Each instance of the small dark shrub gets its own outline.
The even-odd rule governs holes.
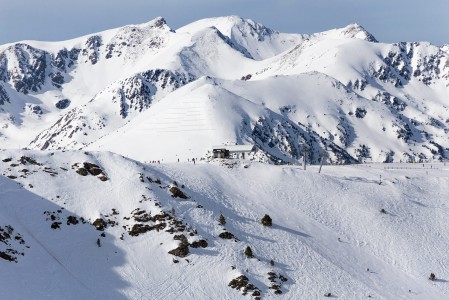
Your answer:
[[[249,246],[247,246],[244,253],[248,258],[253,258],[254,256],[252,250]]]
[[[224,216],[221,214],[220,215],[218,220],[219,224],[224,226],[226,224],[226,220]]]
[[[272,226],[272,221],[271,217],[267,214],[265,214],[261,220],[262,225],[267,226]]]
[[[434,281],[436,280],[436,277],[434,273],[431,273],[429,277],[429,280]]]
[[[387,213],[385,209],[383,207],[380,211],[381,213],[386,214]]]

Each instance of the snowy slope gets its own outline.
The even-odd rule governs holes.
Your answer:
[[[448,276],[447,272],[449,236],[447,203],[448,167],[443,164],[390,164],[388,170],[381,165],[341,166],[325,166],[320,175],[314,166],[303,172],[302,168],[233,161],[192,164],[182,163],[145,165],[111,153],[71,151],[50,153],[31,151],[6,150],[0,152],[0,238],[0,255],[9,254],[15,262],[0,258],[0,292],[9,299],[96,299],[100,298],[117,299],[250,299],[254,290],[248,290],[247,296],[227,285],[231,280],[243,274],[261,292],[260,298],[299,299],[319,299],[328,293],[342,299],[446,299],[449,295]],[[184,259],[167,253],[181,243],[173,237],[184,233],[190,244],[203,239],[208,242],[206,248],[189,248],[190,252]],[[100,175],[80,175],[84,162],[96,164],[102,170]],[[137,236],[129,235],[136,223],[156,227]],[[172,198],[170,190],[175,182],[190,199]],[[259,219],[267,212],[273,220],[273,227],[263,227]],[[108,223],[103,232],[92,225],[99,217]],[[255,258],[245,258],[243,252],[246,246],[252,247]],[[233,234],[237,241],[217,237],[225,230]],[[226,226],[217,224],[220,213],[225,216]],[[437,281],[427,280],[431,272],[436,274]],[[269,280],[272,271],[274,283]]]
[[[306,36],[295,34],[288,34],[275,31],[249,19],[243,19],[237,16],[229,16],[223,17],[204,19],[189,24],[177,30],[178,34],[184,32],[189,33],[196,32],[206,28],[216,28],[224,35],[228,37],[233,44],[237,46],[240,50],[256,60],[263,60],[279,54],[287,50],[292,47]]]
[[[269,77],[263,80],[233,81],[203,78],[185,86],[171,94],[127,125],[88,146],[88,149],[110,150],[142,161],[153,160],[176,161],[177,157],[183,160],[194,157],[207,157],[212,145],[225,143],[254,144],[272,160],[295,163],[302,159],[304,143],[309,147],[308,160],[318,164],[322,152],[327,152],[332,162],[376,161],[387,162],[438,157],[439,145],[430,143],[428,148],[423,148],[422,141],[431,137],[421,132],[420,128],[425,128],[425,132],[432,132],[432,142],[440,143],[447,149],[446,128],[424,123],[429,120],[422,116],[419,111],[408,108],[404,111],[405,104],[387,95],[379,95],[375,101],[364,98],[335,79],[324,74],[313,72],[297,75]],[[447,156],[447,150],[442,149],[443,158]],[[406,111],[418,117],[406,116]],[[137,147],[130,148],[131,143]]]

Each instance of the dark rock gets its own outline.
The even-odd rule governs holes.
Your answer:
[[[260,296],[261,295],[260,291],[257,290],[253,292],[252,295],[253,296]]]
[[[79,168],[76,172],[82,176],[87,176],[89,174],[88,170],[87,170],[84,168]]]
[[[22,164],[26,164],[28,163],[33,165],[37,165],[41,166],[43,164],[38,163],[37,161],[30,157],[24,156],[23,155],[20,159],[20,163]]]
[[[178,240],[182,242],[180,243],[188,243],[188,241],[185,235],[176,235],[172,238],[175,240]]]
[[[355,114],[357,118],[364,118],[367,112],[365,109],[361,108],[357,108]]]
[[[194,248],[204,248],[208,247],[208,244],[206,240],[198,240],[200,241],[195,241],[190,244],[191,247]]]
[[[69,99],[62,99],[60,100],[55,104],[56,108],[61,109],[65,109],[69,107],[71,102]]]
[[[175,256],[180,257],[182,258],[187,256],[189,254],[189,250],[188,245],[181,243],[178,247],[174,249],[169,251],[168,253]]]
[[[256,296],[255,300],[261,294],[259,288],[255,287],[253,284],[249,283],[249,279],[244,275],[242,275],[238,277],[231,280],[228,285],[229,286],[234,289],[236,289],[242,291],[244,295],[246,295],[248,290],[253,290],[253,296]]]
[[[232,233],[228,232],[225,231],[225,232],[220,233],[219,236],[220,238],[225,239],[233,239],[234,237],[234,235]]]
[[[128,233],[129,235],[133,236],[137,236],[141,234],[145,233],[154,229],[154,227],[148,225],[140,224],[134,224],[132,228]]]
[[[163,223],[159,223],[153,226],[156,231],[159,231],[165,229],[167,225],[165,222],[161,222]]]
[[[91,224],[96,227],[96,229],[100,231],[104,231],[104,230],[107,226],[107,224],[103,219],[99,218],[98,218]]]
[[[185,235],[177,235],[173,238],[176,240],[180,240],[181,242],[178,247],[174,249],[169,251],[168,253],[182,258],[188,255],[189,254],[189,250],[188,246],[189,244],[187,239]]]
[[[67,225],[75,225],[79,223],[78,219],[74,216],[68,216],[67,219]]]
[[[95,168],[92,168],[88,169],[89,173],[95,176],[103,173],[103,171],[101,169],[97,168],[93,167]]]
[[[173,199],[174,198],[177,198],[188,199],[188,196],[177,187],[176,186],[172,186],[169,190],[172,194]]]
[[[11,261],[15,261],[16,263],[17,259],[16,258],[6,253],[7,252],[0,251],[0,258],[13,262]]]
[[[51,228],[54,229],[60,229],[60,225],[63,223],[59,222],[54,222],[51,224]]]
[[[99,168],[101,167],[97,165],[89,162],[84,162],[83,165],[83,167],[87,169],[88,170],[92,168]]]

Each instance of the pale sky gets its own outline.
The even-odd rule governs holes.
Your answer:
[[[390,43],[404,41],[428,41],[436,45],[449,44],[449,0],[286,0],[116,0],[0,0],[0,44],[28,39],[52,41],[64,40],[116,27],[146,22],[158,16],[164,17],[171,28],[176,29],[193,21],[203,18],[230,15],[237,15],[254,20],[278,31],[294,33],[312,33],[339,27],[343,27],[351,23],[358,23],[375,36],[379,41]]]

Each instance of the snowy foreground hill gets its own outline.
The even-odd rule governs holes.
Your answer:
[[[327,296],[340,299],[449,299],[449,242],[448,167],[444,163],[424,164],[370,164],[346,166],[324,166],[319,175],[317,166],[305,170],[295,166],[281,166],[238,160],[217,160],[207,163],[144,164],[109,152],[2,150],[0,156],[0,292],[4,299],[319,299]],[[260,220],[267,213],[272,219],[272,226],[263,226]],[[247,246],[251,248],[254,258],[246,257],[244,253]],[[219,225],[220,213],[224,216],[225,224]],[[435,273],[435,280],[428,280],[431,273]]]
[[[258,147],[257,157],[262,161],[297,163],[303,159],[304,147],[308,148],[308,161],[317,162],[326,151],[330,161],[339,163],[364,162],[408,162],[445,160],[449,155],[449,54],[447,45],[436,46],[426,42],[402,42],[391,44],[379,43],[374,36],[357,24],[310,35],[281,33],[250,20],[232,16],[200,20],[174,30],[161,17],[144,24],[126,26],[66,41],[56,42],[24,41],[0,46],[0,148],[24,148],[38,150],[69,150],[112,151],[140,161],[161,160],[167,163],[194,157],[207,157],[212,145],[231,144],[252,144]]]

